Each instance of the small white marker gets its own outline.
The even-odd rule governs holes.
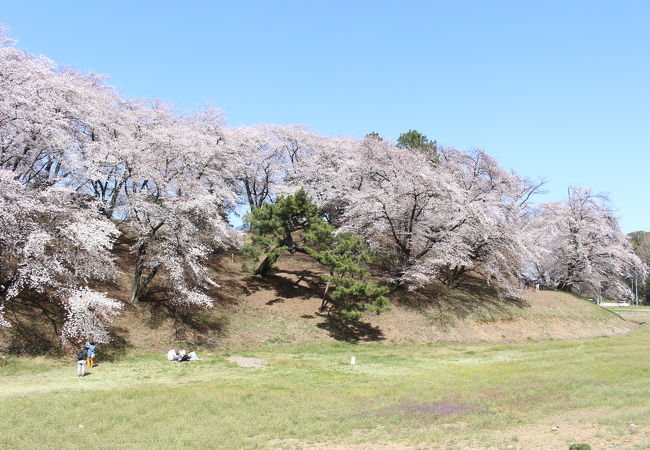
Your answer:
[[[350,364],[353,365],[357,364],[356,363],[356,359],[353,355],[350,360]]]

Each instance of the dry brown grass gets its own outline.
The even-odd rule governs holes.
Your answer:
[[[105,355],[111,357],[129,349],[162,351],[176,345],[204,347],[254,347],[269,343],[282,344],[335,341],[402,343],[455,342],[509,342],[531,340],[583,338],[627,333],[637,325],[577,297],[554,291],[530,292],[523,300],[501,299],[478,280],[469,278],[456,289],[451,291],[441,286],[434,286],[423,292],[396,292],[392,295],[393,309],[380,315],[367,314],[364,320],[352,326],[319,312],[323,287],[319,277],[323,273],[321,267],[310,258],[301,254],[281,256],[277,267],[266,278],[245,275],[241,269],[241,259],[235,255],[223,254],[214,257],[210,267],[211,276],[222,286],[209,292],[215,303],[211,310],[193,311],[175,305],[165,286],[164,274],[153,286],[145,301],[136,305],[126,304],[123,314],[110,326],[115,341],[109,346],[104,346]],[[122,272],[115,282],[101,287],[114,297],[126,302],[130,288],[131,256],[124,245],[116,253]],[[0,338],[0,347],[13,339],[22,339],[13,329],[11,337],[6,330]],[[41,319],[37,328],[51,340],[52,333],[44,333],[48,325]]]

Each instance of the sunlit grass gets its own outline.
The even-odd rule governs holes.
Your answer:
[[[631,305],[633,306],[621,307],[607,307],[608,310],[618,312],[649,312],[650,314],[650,306],[642,305],[637,306]]]
[[[618,426],[628,421],[647,422],[650,415],[650,357],[650,330],[646,326],[631,335],[587,340],[488,345],[356,345],[337,343],[269,346],[236,354],[264,359],[268,364],[262,369],[244,369],[225,361],[226,352],[204,353],[205,361],[181,364],[164,362],[163,355],[149,354],[129,357],[114,363],[102,363],[85,378],[76,378],[74,365],[46,359],[7,358],[0,366],[0,448],[70,448],[82,443],[90,447],[119,448],[146,447],[164,448],[185,447],[260,448],[274,445],[291,447],[326,442],[344,446],[356,443],[388,443],[408,445],[455,442],[461,448],[463,439],[496,439],[489,433],[519,424],[531,423],[569,411],[587,408],[606,411],[597,420],[604,426]],[[443,416],[404,413],[386,414],[379,411],[403,403],[423,403],[473,406],[490,411]],[[355,355],[357,364],[350,365],[350,357]]]

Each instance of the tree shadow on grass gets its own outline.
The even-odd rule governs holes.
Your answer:
[[[132,346],[128,338],[129,334],[128,330],[125,328],[113,325],[108,327],[108,331],[110,335],[110,342],[106,344],[102,344],[98,346],[96,359],[99,361],[115,361],[125,354],[128,349],[132,347]]]
[[[468,319],[486,323],[513,320],[531,305],[524,299],[500,295],[494,287],[489,285],[482,279],[471,276],[465,276],[454,289],[449,289],[441,283],[435,283],[416,291],[395,290],[391,295],[392,300],[421,313],[443,329],[453,327],[459,320]]]
[[[218,254],[205,265],[209,270],[209,274],[212,279],[218,283],[218,286],[212,286],[205,293],[212,298],[216,305],[225,306],[229,306],[236,305],[239,301],[241,293],[247,291],[247,279],[242,277],[242,271],[239,266],[233,267],[233,263],[228,262],[228,255],[224,254]]]
[[[366,322],[360,321],[352,321],[346,320],[335,314],[328,315],[321,313],[316,314],[325,320],[317,324],[317,327],[328,331],[330,336],[339,341],[355,343],[362,342],[377,342],[385,339],[384,335],[380,328],[374,326]]]
[[[295,271],[275,269],[270,273],[263,277],[259,276],[252,276],[247,279],[246,292],[249,295],[260,290],[264,290],[272,292],[276,298],[268,302],[269,305],[289,299],[308,299],[318,297],[320,292],[321,281],[319,276],[308,270],[301,270]],[[294,276],[298,280],[291,280]]]
[[[59,303],[50,302],[37,298],[28,298],[22,297],[12,301],[6,315],[10,322],[11,326],[3,331],[2,339],[3,343],[2,348],[6,353],[33,355],[50,354],[58,356],[62,356],[66,350],[71,352],[84,342],[70,342],[64,343],[61,339],[61,333],[66,313],[65,308]],[[114,325],[107,327],[111,338],[110,343],[98,345],[98,355],[101,360],[113,360],[129,348],[128,337],[128,330]]]
[[[300,270],[274,269],[264,277],[258,276],[253,276],[249,278],[246,286],[248,295],[261,290],[272,292],[276,298],[265,303],[271,305],[293,299],[307,300],[320,299],[324,288],[324,284],[321,279],[319,273],[312,270]],[[352,342],[375,342],[385,340],[384,334],[381,329],[363,321],[349,321],[335,314],[316,313],[316,315],[307,314],[300,316],[307,319],[324,318],[316,326],[322,329],[327,330],[330,336],[339,341]]]
[[[153,329],[169,324],[173,331],[175,340],[193,345],[208,347],[218,347],[217,338],[224,334],[228,324],[228,317],[218,314],[211,308],[199,308],[175,303],[172,298],[167,295],[166,289],[151,289],[141,303],[146,303],[149,316],[147,325]]]
[[[62,342],[60,336],[66,312],[63,306],[59,303],[44,300],[39,296],[35,295],[15,298],[5,306],[5,317],[12,327],[0,329],[0,349],[8,353],[32,355],[45,354],[54,354],[59,355],[63,350]]]

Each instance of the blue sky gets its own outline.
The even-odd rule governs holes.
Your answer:
[[[301,123],[324,135],[361,137],[371,130],[393,140],[402,132],[415,128],[442,144],[465,149],[480,147],[523,176],[548,179],[547,194],[537,200],[562,200],[569,186],[581,186],[608,193],[621,220],[623,231],[650,230],[649,185],[646,174],[650,165],[650,6],[648,1],[326,1],[263,1],[255,2],[183,1],[40,2],[25,0],[1,2],[0,21],[8,25],[20,48],[52,58],[59,63],[112,75],[111,82],[127,97],[155,96],[189,110],[209,102],[223,109],[231,125],[265,123]]]

